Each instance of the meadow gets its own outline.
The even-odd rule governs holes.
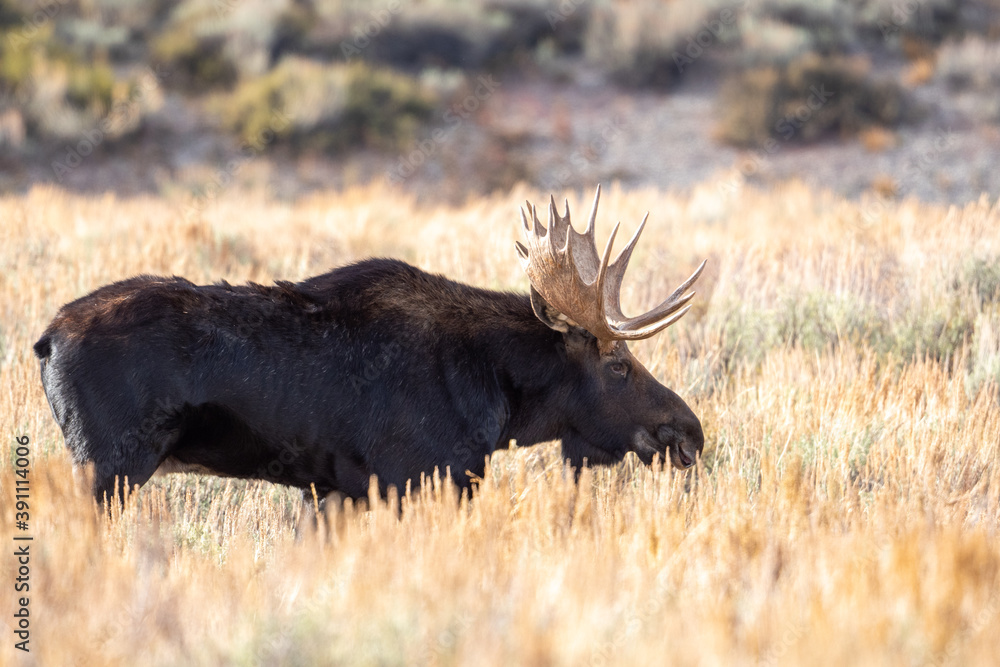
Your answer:
[[[562,665],[995,664],[1000,617],[1000,207],[985,200],[948,209],[912,201],[848,200],[791,182],[769,193],[732,186],[722,177],[686,193],[606,187],[597,234],[606,236],[617,219],[627,239],[647,209],[652,214],[622,291],[626,313],[652,305],[708,257],[693,311],[664,334],[631,347],[656,378],[676,390],[702,419],[707,446],[695,470],[680,472],[627,460],[616,468],[586,471],[577,485],[562,465],[556,444],[498,451],[471,502],[439,480],[361,512],[347,505],[314,531],[295,532],[303,504],[296,492],[266,484],[184,475],[156,477],[109,520],[89,497],[85,471],[74,471],[42,391],[31,346],[60,305],[108,282],[141,273],[182,275],[196,282],[298,280],[367,256],[394,256],[453,278],[494,289],[528,289],[514,249],[523,199],[544,203],[549,194],[523,188],[453,206],[420,204],[410,195],[375,186],[282,202],[253,192],[228,192],[194,209],[166,198],[78,195],[47,187],[0,197],[0,526],[0,664],[49,665]],[[15,535],[30,534],[30,654],[15,649]],[[15,437],[30,437],[30,530],[14,525]],[[592,193],[567,193],[580,228]]]

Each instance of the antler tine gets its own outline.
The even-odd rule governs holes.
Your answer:
[[[675,290],[667,300],[669,301],[674,299],[684,292],[689,289],[700,276],[704,269],[707,263],[707,259],[702,261],[698,268],[694,271],[690,277]]]
[[[537,214],[537,210],[534,205],[529,203],[530,210],[532,217],[534,225],[534,234],[539,237],[543,237],[546,231],[539,220]]]
[[[699,277],[707,264],[707,259],[703,261],[690,277],[681,284],[671,295],[655,308],[644,314],[627,320],[620,328],[624,331],[636,331],[658,322],[674,313],[688,302],[696,294],[692,292],[685,294]]]
[[[593,238],[601,190],[600,184],[598,184],[596,190],[591,212],[584,235]]]
[[[554,197],[550,196],[548,236],[549,245],[553,252],[565,251],[568,244],[568,229],[570,225],[568,210],[566,216],[559,216],[555,204]]]
[[[565,215],[559,215],[554,198],[550,195],[547,229],[539,221],[536,207],[527,201],[527,211],[520,209],[525,235],[524,243],[516,242],[516,248],[534,290],[547,304],[591,333],[600,341],[632,340],[650,337],[676,321],[691,307],[688,303],[694,295],[689,289],[704,269],[705,262],[661,304],[652,310],[634,318],[626,318],[620,309],[620,293],[625,272],[648,218],[648,212],[629,242],[611,263],[611,255],[620,224],[613,228],[602,254],[598,255],[595,239],[596,217],[601,191],[598,185],[585,233],[576,232],[571,223],[568,200],[565,204]]]
[[[604,252],[599,264],[597,277],[595,283],[595,289],[597,301],[597,310],[601,315],[601,319],[607,324],[605,314],[605,303],[607,299],[607,291],[605,287],[605,283],[608,272],[610,257],[614,241],[620,226],[620,222],[615,225],[609,238]]]
[[[648,219],[648,211],[632,238],[609,268],[608,296],[609,314],[615,317],[620,322],[626,319],[621,313],[620,304],[620,293],[625,272],[635,247]]]
[[[632,238],[624,249],[618,255],[613,264],[613,266],[621,265],[620,272],[624,274],[633,251],[643,230],[649,218],[649,214],[647,211],[634,234]]]
[[[621,332],[621,338],[627,340],[638,340],[648,338],[662,331],[683,317],[693,305],[688,304],[680,310],[667,318],[635,331]],[[685,297],[685,301],[694,296],[693,292],[689,296]]]
[[[598,186],[589,220],[585,231],[580,233],[573,229],[571,225],[567,224],[567,255],[571,264],[575,266],[580,276],[589,284],[595,284],[600,268],[601,259],[598,253],[595,235],[595,223],[600,194],[600,187]]]

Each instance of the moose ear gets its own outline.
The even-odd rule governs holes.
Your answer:
[[[538,319],[552,329],[564,333],[568,333],[572,328],[579,329],[579,325],[571,319],[548,304],[532,285],[530,291],[530,298],[533,311]]]

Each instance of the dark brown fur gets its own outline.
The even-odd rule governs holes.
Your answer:
[[[621,343],[601,353],[593,336],[577,328],[559,333],[536,319],[527,296],[484,290],[451,281],[394,260],[367,260],[297,283],[198,286],[182,278],[141,276],[109,285],[62,307],[35,346],[49,403],[76,461],[95,465],[95,495],[114,494],[125,481],[141,485],[157,470],[197,469],[230,476],[264,479],[326,494],[335,490],[355,499],[366,496],[369,477],[376,474],[383,489],[447,467],[460,486],[484,472],[484,458],[514,437],[521,446],[559,438],[572,463],[613,463],[632,450],[648,463],[657,452],[686,468],[704,443],[700,423],[683,401],[652,378]]]

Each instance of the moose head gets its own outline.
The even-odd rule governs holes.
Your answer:
[[[629,351],[627,341],[649,338],[676,322],[688,311],[695,292],[689,290],[704,269],[706,261],[664,301],[650,311],[632,318],[624,315],[619,301],[625,271],[648,217],[648,213],[628,244],[611,263],[612,247],[620,225],[615,225],[602,255],[598,255],[594,233],[600,194],[599,185],[586,229],[581,234],[571,226],[568,201],[562,216],[557,212],[554,198],[550,198],[547,227],[540,223],[535,206],[527,204],[530,217],[521,209],[525,243],[515,243],[529,281],[531,306],[538,319],[563,335],[573,397],[565,405],[567,432],[563,436],[564,451],[573,460],[583,455],[596,463],[620,459],[628,451],[634,451],[643,462],[650,463],[656,454],[667,455],[676,469],[690,468],[703,449],[704,437],[699,419],[676,393],[659,383]]]

